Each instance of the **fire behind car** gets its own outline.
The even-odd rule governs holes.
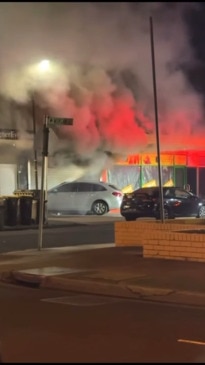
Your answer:
[[[120,210],[121,214],[127,221],[132,221],[137,219],[135,218],[146,217],[153,217],[157,219],[161,218],[160,217],[160,210],[159,187],[151,187],[147,188],[141,188],[133,192],[128,194],[124,194],[123,199]],[[175,187],[163,187],[164,217],[170,219],[177,217],[205,217],[205,203],[202,199],[195,195],[181,188]]]
[[[102,215],[109,212],[109,210],[114,209],[119,209],[122,201],[123,193],[117,188],[113,185],[97,181],[76,181],[72,182],[65,182],[53,188],[48,191],[48,209],[49,213],[61,214],[78,213],[84,214],[87,213],[92,213],[96,215]]]

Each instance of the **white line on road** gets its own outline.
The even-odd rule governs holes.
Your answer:
[[[177,342],[187,343],[197,345],[201,345],[205,346],[205,342],[199,341],[190,340],[182,339],[178,339]]]

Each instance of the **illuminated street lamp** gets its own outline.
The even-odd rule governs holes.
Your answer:
[[[40,63],[39,61],[38,68],[41,72],[45,72],[49,70],[50,68],[50,61],[46,59],[42,60]]]

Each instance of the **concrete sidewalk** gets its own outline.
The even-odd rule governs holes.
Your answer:
[[[0,256],[0,275],[1,281],[24,283],[46,288],[60,289],[84,293],[88,293],[139,299],[162,302],[183,304],[190,305],[205,306],[205,263],[200,263],[154,259],[144,259],[142,256],[142,247],[117,247],[113,244],[99,244],[93,245],[51,249],[43,249],[42,251],[32,250],[2,254]]]

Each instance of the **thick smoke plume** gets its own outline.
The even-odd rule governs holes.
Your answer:
[[[199,148],[199,136],[201,135],[203,114],[201,98],[191,86],[183,70],[195,61],[189,42],[189,33],[183,15],[190,5],[160,3],[53,3],[0,3],[0,30],[1,38],[0,79],[1,95],[18,103],[28,103],[33,92],[38,93],[38,102],[40,106],[47,109],[54,116],[74,118],[74,125],[59,128],[56,132],[58,136],[57,140],[51,138],[50,150],[53,154],[58,152],[68,161],[78,158],[89,166],[102,154],[107,157],[99,159],[103,165],[114,156],[151,150],[155,152],[155,133],[149,19],[150,15],[153,16],[159,117],[162,148],[168,150],[179,148]],[[50,60],[51,69],[46,72],[39,72],[38,61],[46,58]],[[25,122],[22,115],[22,120],[18,121],[19,129]]]

